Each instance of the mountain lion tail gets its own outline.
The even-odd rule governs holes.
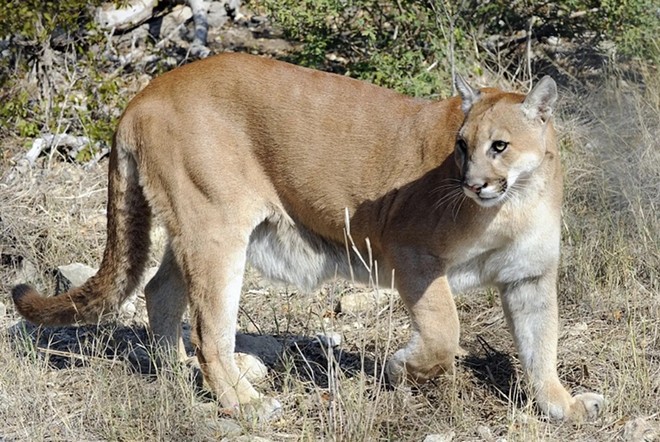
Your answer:
[[[133,293],[139,283],[147,261],[150,244],[151,211],[138,178],[137,162],[130,146],[135,146],[135,138],[129,133],[127,137],[121,135],[121,124],[115,136],[109,164],[107,218],[107,242],[100,268],[97,273],[82,285],[58,296],[43,297],[34,289],[28,285],[22,284],[13,288],[12,297],[18,312],[29,321],[35,324],[52,326],[69,324],[77,322],[88,323],[97,322],[105,315],[116,311],[123,301]]]

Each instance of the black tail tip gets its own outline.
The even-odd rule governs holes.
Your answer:
[[[17,303],[26,296],[35,291],[30,285],[24,284],[19,284],[12,289],[12,298],[15,304]]]

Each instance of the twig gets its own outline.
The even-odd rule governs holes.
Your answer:
[[[114,365],[116,361],[96,356],[85,355],[71,352],[64,351],[41,347],[37,346],[36,349],[41,352],[48,355],[58,356],[65,357],[82,360],[83,361],[94,361],[106,363],[110,365]]]

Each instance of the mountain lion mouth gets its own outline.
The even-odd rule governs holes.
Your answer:
[[[464,182],[462,187],[465,194],[480,205],[486,207],[490,207],[504,200],[508,189],[508,184],[506,180],[501,180],[495,185],[486,185],[478,186],[470,185]]]
[[[496,195],[490,196],[485,196],[473,194],[472,195],[468,194],[471,198],[477,202],[480,206],[485,207],[491,207],[500,203],[504,201],[505,191],[504,191]]]

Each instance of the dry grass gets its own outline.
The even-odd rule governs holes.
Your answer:
[[[287,351],[273,367],[260,389],[278,397],[286,405],[282,419],[265,424],[226,421],[185,369],[175,367],[159,370],[136,363],[136,352],[145,351],[144,324],[139,321],[90,327],[40,330],[28,327],[15,315],[8,295],[11,285],[27,277],[42,290],[53,292],[51,268],[77,260],[97,266],[104,242],[104,165],[86,171],[65,163],[51,163],[51,167],[17,171],[4,155],[0,193],[0,291],[7,309],[0,337],[0,438],[6,440],[199,440],[240,439],[240,435],[256,435],[275,440],[423,440],[429,433],[455,434],[454,440],[616,440],[627,420],[644,418],[658,429],[660,382],[660,223],[658,214],[660,181],[660,83],[649,74],[644,92],[615,80],[590,96],[564,96],[565,115],[561,115],[566,183],[565,225],[560,287],[562,334],[560,340],[560,377],[574,391],[597,390],[605,394],[610,404],[601,420],[579,426],[545,422],[526,401],[519,385],[519,368],[495,293],[485,292],[456,298],[463,329],[461,343],[468,351],[453,377],[439,379],[412,391],[388,389],[381,384],[382,362],[407,339],[408,321],[399,300],[393,297],[389,306],[358,315],[335,314],[335,304],[344,292],[362,290],[338,281],[313,294],[297,294],[291,289],[267,289],[256,274],[248,273],[239,322],[242,331],[277,336]],[[338,331],[344,338],[340,348],[329,351],[311,339],[322,330]],[[26,276],[18,256],[33,264],[37,271]]]

